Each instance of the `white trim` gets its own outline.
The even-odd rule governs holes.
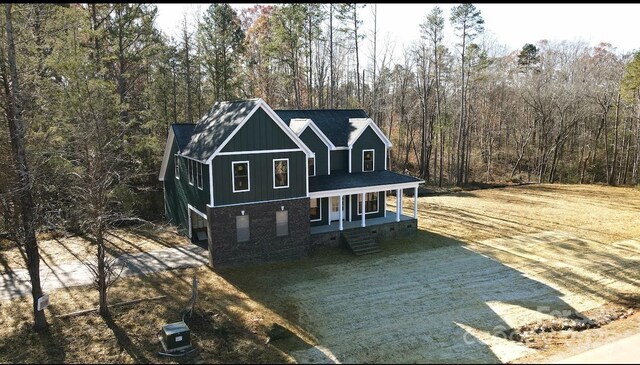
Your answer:
[[[294,118],[290,121],[298,120],[296,121],[305,121],[303,127],[299,129],[299,132],[295,132],[299,137],[308,127],[312,130],[325,145],[331,149],[335,149],[335,145],[331,141],[310,118]]]
[[[188,205],[188,209],[190,209],[196,213],[200,216],[205,219],[207,219],[207,215],[201,212],[196,208],[189,204]]]
[[[289,158],[277,158],[272,160],[273,172],[273,189],[278,189],[289,188],[290,184],[289,177],[290,177],[289,170]],[[277,161],[286,161],[286,169],[287,177],[286,186],[276,186],[276,170],[275,166]],[[307,168],[308,170],[308,165]]]
[[[239,203],[220,205],[218,205],[214,208],[223,207],[229,207],[233,206],[250,205],[257,204],[274,202],[278,202],[290,200],[301,199],[305,198],[305,196],[300,196],[298,197],[289,198],[283,199],[278,199],[259,201],[255,201]]]
[[[365,193],[364,193],[357,195],[360,196],[361,196],[361,200],[360,204],[361,208],[361,212],[365,212],[364,213],[360,213],[361,219],[361,227],[366,227],[366,222],[365,224],[366,218],[366,210],[365,206],[366,202],[365,197]]]
[[[208,221],[207,216],[194,207],[189,204],[187,204],[188,212],[188,236],[191,240],[192,236],[192,228],[191,215],[190,211],[192,211],[199,215],[203,218]]]
[[[164,181],[166,170],[168,164],[168,160],[171,154],[172,144],[173,146],[174,136],[173,128],[174,127],[170,126],[166,143],[162,162],[161,167],[159,174],[159,181]]]
[[[403,192],[401,188],[397,188],[396,191],[396,222],[399,222],[400,220],[402,209],[402,197],[401,197]]]
[[[387,147],[385,144],[384,160],[384,170],[387,170],[387,162],[388,156]]]
[[[369,126],[371,126],[373,130],[381,140],[387,147],[392,147],[392,143],[387,137],[379,128],[371,118],[366,118],[366,123],[360,130],[356,136],[348,143],[348,147],[352,147],[355,143]],[[364,118],[351,118],[348,120],[355,120],[362,119]]]
[[[331,169],[331,161],[330,163],[331,157],[331,150],[332,149],[328,148],[328,154],[327,171],[327,175],[330,175]]]
[[[372,172],[375,171],[375,149],[363,149],[362,152],[362,172]],[[365,152],[370,151],[373,153],[372,164],[372,170],[369,170],[365,171],[364,165],[365,159],[364,160]]]
[[[196,171],[197,187],[199,190],[203,190],[203,182],[202,163],[198,163],[197,166]]]
[[[305,193],[308,198],[309,192],[309,181],[308,160],[307,163],[305,165],[305,176],[306,174],[305,181]],[[314,171],[315,169],[315,154],[313,155],[314,161]],[[307,155],[307,159],[311,157]],[[289,172],[288,166],[287,168],[287,172]]]
[[[366,214],[370,214],[379,213],[380,211],[379,195],[379,191],[375,192],[369,192],[358,194],[356,195],[360,198],[361,194],[366,194],[377,193],[378,198],[376,199],[377,205],[377,210],[368,212],[366,212]],[[359,202],[358,205],[357,215],[361,215],[361,208],[360,203],[362,202]]]
[[[174,169],[175,179],[180,180],[180,170],[179,161],[180,163],[179,157],[181,157],[177,154],[174,154]],[[160,181],[164,181],[164,177],[163,179]],[[176,171],[176,167],[177,169],[177,174]]]
[[[418,186],[414,187],[414,205],[413,209],[414,219],[417,219],[418,215]]]
[[[397,184],[377,185],[344,189],[329,190],[313,192],[309,193],[309,198],[324,197],[334,196],[341,194],[348,195],[356,194],[364,192],[368,192],[388,190],[411,188],[415,187],[424,182],[422,179],[421,181],[404,183]]]
[[[339,146],[341,147],[336,147],[332,149],[334,150],[347,150],[351,148],[347,146]]]
[[[317,222],[322,221],[322,198],[314,198],[313,200],[318,200],[319,209],[320,215],[319,214],[320,218],[318,219],[310,220],[310,222]],[[311,202],[312,199],[310,199]]]
[[[225,152],[221,152],[217,154],[219,155],[239,155],[256,154],[273,153],[294,152],[304,152],[302,149],[298,148],[296,149],[285,149],[263,150],[257,150],[241,151]],[[314,155],[315,157],[315,154],[311,154]]]
[[[246,117],[236,127],[232,132],[211,155],[207,160],[207,163],[220,153],[224,148],[242,128],[258,109],[258,108],[262,108],[271,118],[291,139],[307,156],[315,155],[286,124],[271,108],[264,100],[260,98],[256,105]]]
[[[349,218],[349,222],[353,221],[352,220],[352,207],[353,209],[352,204],[352,195],[350,194],[348,194],[349,200],[348,210]]]
[[[209,177],[210,201],[210,207],[213,207],[214,205],[214,195],[213,178],[213,174],[212,161],[208,163],[209,169]]]
[[[342,231],[343,229],[344,209],[345,209],[343,199],[344,199],[344,195],[340,195],[339,198],[339,230]]]
[[[349,173],[352,173],[352,148],[350,147],[348,151],[348,160],[349,164],[348,169]]]
[[[316,161],[315,156],[311,157],[308,157],[307,160],[307,166],[310,159],[313,159],[313,174],[311,175],[310,176],[308,171],[307,173],[307,176],[310,177],[315,177],[316,175],[317,168],[316,167]]]
[[[183,157],[190,160],[202,163],[206,163],[206,161],[204,160],[199,160],[188,156],[180,153],[177,154],[181,157]]]
[[[233,193],[242,192],[246,192],[250,191],[250,164],[248,160],[246,161],[232,161],[232,175],[231,173],[232,181],[232,191]],[[247,165],[247,189],[245,190],[236,190],[235,187],[235,178],[234,171],[235,171],[234,167],[236,164],[240,164],[241,163],[246,163]]]

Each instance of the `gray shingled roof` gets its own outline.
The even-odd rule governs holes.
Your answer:
[[[176,124],[172,124],[172,128],[174,133],[176,142],[178,146],[178,150],[181,152],[188,144],[190,140],[196,125],[189,123],[180,123]]]
[[[227,102],[217,102],[211,109],[196,125],[190,141],[185,148],[182,154],[194,159],[201,160],[206,160],[219,147],[254,108],[258,104],[260,99],[252,99]]]
[[[422,180],[406,175],[399,174],[391,171],[383,170],[378,171],[359,173],[333,173],[330,175],[324,175],[309,178],[309,192],[327,191],[371,186],[396,184],[418,182],[422,182]]]
[[[291,119],[300,118],[311,119],[335,146],[339,147],[348,145],[349,136],[356,128],[348,123],[350,118],[369,118],[364,110],[360,109],[325,109],[305,110],[283,109],[281,110],[274,110],[287,125],[290,125]]]

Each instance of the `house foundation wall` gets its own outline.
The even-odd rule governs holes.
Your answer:
[[[273,202],[255,203],[222,207],[207,207],[208,225],[208,244],[210,265],[214,268],[236,267],[245,265],[288,260],[301,258],[309,256],[310,250],[309,198],[301,198]],[[244,215],[249,215],[249,242],[238,242],[237,238],[236,217],[242,215],[244,210]],[[276,211],[288,210],[288,235],[280,237],[276,235]]]
[[[331,246],[335,247],[345,244],[342,233],[350,231],[361,230],[367,230],[372,236],[376,240],[408,235],[417,233],[417,219],[408,219],[397,222],[393,222],[373,225],[365,227],[360,227],[345,229],[342,231],[335,231],[313,234],[311,237],[312,246]]]

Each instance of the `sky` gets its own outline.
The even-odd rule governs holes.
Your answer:
[[[537,42],[544,39],[551,41],[583,41],[593,46],[601,42],[611,43],[621,53],[640,50],[640,39],[637,25],[640,14],[640,4],[474,4],[480,10],[485,23],[485,33],[491,35],[509,51],[521,49],[524,44]],[[445,43],[450,45],[456,42],[449,19],[451,8],[458,4],[448,3],[446,4],[377,4],[378,22],[378,48],[386,38],[393,47],[394,55],[398,56],[404,48],[420,38],[419,25],[434,6],[439,6],[443,9],[445,18]],[[194,18],[193,14],[203,13],[210,4],[158,4],[158,13],[157,26],[168,35],[177,35],[185,13],[189,15],[188,22]],[[363,19],[363,29],[368,37],[364,42],[363,52],[368,54],[372,37],[373,23],[371,14],[374,4],[368,4],[361,12]],[[232,4],[236,11],[248,7],[254,4]]]

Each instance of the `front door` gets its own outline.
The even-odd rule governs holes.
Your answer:
[[[329,217],[331,221],[337,221],[340,219],[339,206],[339,197],[330,197],[330,212]],[[345,217],[345,200],[343,196],[343,202],[342,206],[343,210],[343,220]]]

